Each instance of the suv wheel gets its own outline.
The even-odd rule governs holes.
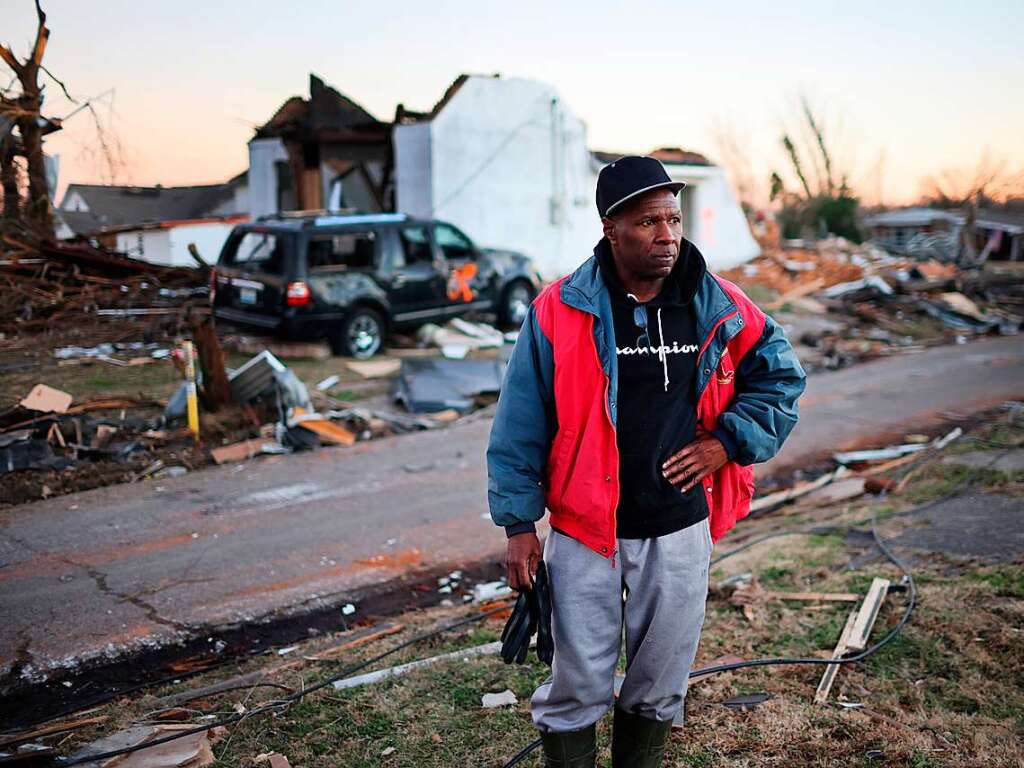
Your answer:
[[[366,359],[371,357],[382,349],[384,341],[384,323],[380,313],[368,307],[360,307],[353,310],[340,325],[330,339],[332,351],[336,354],[344,355],[360,359]]]
[[[525,320],[531,303],[534,297],[534,292],[532,287],[527,281],[517,280],[506,287],[498,312],[500,324],[519,328]]]

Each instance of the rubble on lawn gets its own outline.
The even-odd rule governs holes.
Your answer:
[[[57,323],[66,330],[99,324],[110,325],[110,320],[130,318],[151,328],[170,329],[171,334],[177,332],[194,316],[208,314],[207,290],[202,272],[195,269],[154,265],[87,244],[40,239],[25,229],[4,234],[0,258],[0,333],[7,337],[52,330]]]
[[[762,256],[721,274],[753,294],[753,298],[785,327],[808,370],[836,369],[871,358],[953,342],[961,343],[972,337],[989,333],[1016,334],[1024,321],[1024,286],[1012,273],[1004,274],[988,265],[983,270],[963,271],[953,264],[894,256],[869,243],[857,245],[838,237],[807,244],[802,242],[782,248],[771,247]]]

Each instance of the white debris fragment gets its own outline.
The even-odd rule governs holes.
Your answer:
[[[334,374],[323,379],[315,385],[318,391],[325,391],[330,389],[336,385],[340,380],[340,375]]]
[[[346,616],[354,614],[356,610],[356,608],[353,604],[349,603],[342,606],[341,610],[342,614]]]
[[[473,591],[473,598],[475,602],[485,602],[509,595],[512,591],[504,581],[494,581],[475,585]]]
[[[298,645],[294,645],[283,648],[277,650],[277,655],[281,656],[286,655],[298,649],[299,647]]]
[[[482,700],[482,706],[485,708],[496,708],[504,706],[513,706],[518,703],[517,696],[509,689],[499,693],[488,693],[483,695]]]

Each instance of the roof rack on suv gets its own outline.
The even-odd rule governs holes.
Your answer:
[[[257,222],[280,220],[300,222],[317,226],[379,222],[390,222],[403,221],[408,218],[406,214],[400,213],[378,213],[362,211],[354,208],[331,210],[322,209],[287,211],[263,215],[257,218]]]

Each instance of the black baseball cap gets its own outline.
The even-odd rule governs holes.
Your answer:
[[[618,207],[639,195],[654,189],[665,188],[676,194],[687,185],[683,182],[672,180],[660,161],[648,156],[624,156],[601,169],[597,180],[596,200],[598,211],[602,218],[608,216]]]

